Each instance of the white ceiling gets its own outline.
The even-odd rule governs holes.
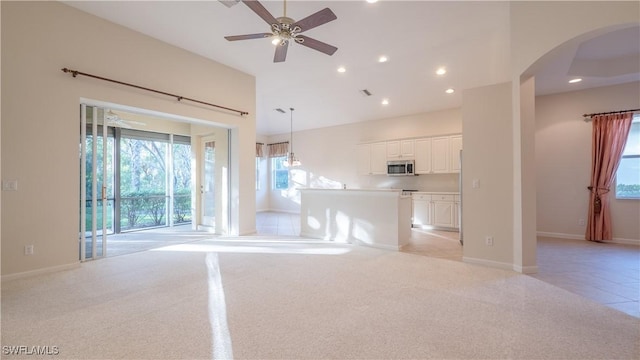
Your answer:
[[[338,16],[336,20],[310,30],[305,35],[338,47],[333,57],[296,44],[290,45],[285,63],[273,63],[274,47],[268,39],[227,42],[223,36],[269,32],[269,26],[243,3],[228,8],[217,0],[204,1],[73,1],[66,4],[250,74],[256,76],[257,103],[256,116],[258,134],[269,135],[289,132],[290,121],[289,108],[295,108],[294,131],[442,110],[461,106],[461,90],[509,81],[509,3],[505,1],[484,2],[380,1],[374,5],[363,1],[287,1],[287,16],[299,20],[328,6]],[[559,52],[557,56],[536,74],[536,91],[538,95],[640,80],[640,27],[633,28]],[[275,18],[283,15],[283,1],[261,1]],[[604,63],[626,70],[604,74],[596,69]],[[587,77],[582,83],[569,85],[567,81],[574,76]],[[436,68],[445,66],[449,72],[443,76],[435,75]],[[385,63],[377,63],[379,55],[386,55],[390,60]],[[367,98],[359,92],[368,89],[373,95]],[[338,66],[346,66],[346,73],[337,73]],[[457,89],[454,94],[445,94],[447,87]],[[389,98],[389,106],[381,105],[382,98]],[[287,110],[286,114],[275,112],[276,107]],[[216,99],[202,99],[216,103]]]

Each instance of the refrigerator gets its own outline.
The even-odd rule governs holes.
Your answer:
[[[459,184],[459,196],[460,196],[458,216],[459,226],[459,240],[461,245],[464,245],[463,232],[463,210],[462,212],[463,206],[463,169],[464,169],[462,160],[463,154],[463,150],[460,150],[459,157],[460,157],[460,161]]]

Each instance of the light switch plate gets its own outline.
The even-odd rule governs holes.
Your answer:
[[[3,180],[2,183],[2,191],[17,191],[18,189],[18,184],[17,180]]]

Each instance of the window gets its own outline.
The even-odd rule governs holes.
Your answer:
[[[273,185],[273,189],[277,190],[288,189],[289,185],[289,173],[288,169],[283,164],[286,159],[286,155],[281,157],[275,157],[271,158],[272,163],[273,179],[272,183]]]
[[[640,199],[640,115],[635,115],[632,124],[618,170],[616,176],[616,198],[621,199]]]
[[[255,167],[256,177],[255,187],[256,191],[259,191],[261,186],[259,185],[261,184],[260,177],[260,171],[261,157],[256,157]]]

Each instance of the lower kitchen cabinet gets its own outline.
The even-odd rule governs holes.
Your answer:
[[[444,200],[434,199],[433,202],[433,226],[437,227],[454,228],[455,226],[455,204],[453,200],[453,195],[442,195],[442,197],[451,197],[451,199]]]
[[[413,220],[412,224],[416,227],[419,227],[425,225],[432,225],[431,195],[416,195],[418,194],[412,196],[413,204]]]
[[[429,193],[414,193],[412,197],[413,203],[413,226],[416,227],[430,226],[436,228],[455,230],[459,230],[459,195],[455,194]]]

